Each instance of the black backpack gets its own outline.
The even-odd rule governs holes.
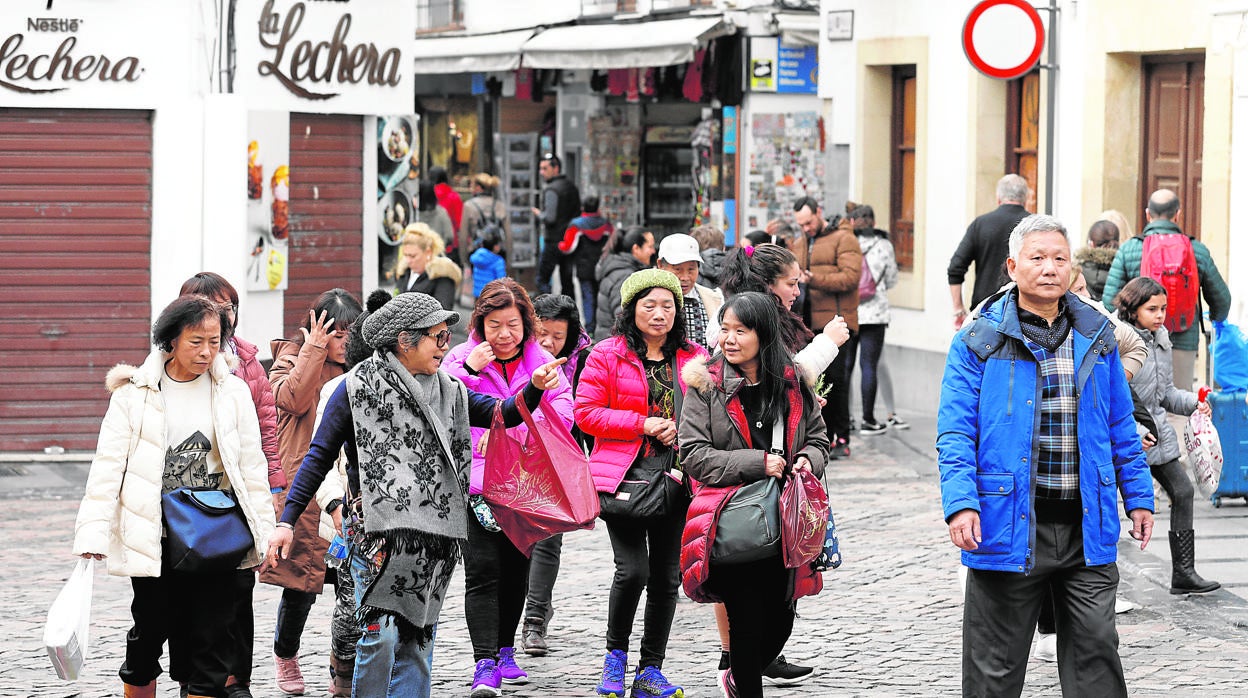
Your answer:
[[[491,196],[491,204],[487,213],[478,202],[473,206],[477,209],[479,222],[475,230],[476,238],[473,243],[474,249],[480,246],[483,239],[491,234],[504,242],[506,239],[504,227],[502,222],[495,213],[495,199]]]

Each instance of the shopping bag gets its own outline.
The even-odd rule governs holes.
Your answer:
[[[1214,338],[1211,348],[1213,360],[1213,378],[1222,390],[1229,391],[1248,389],[1248,338],[1239,327],[1229,322],[1215,321],[1213,325],[1214,329]]]
[[[1193,476],[1199,489],[1206,497],[1210,496],[1217,490],[1223,466],[1223,455],[1218,432],[1211,418],[1197,411],[1189,419],[1184,431],[1184,442]],[[1205,401],[1209,391],[1208,387],[1201,387],[1199,395],[1201,402]]]
[[[94,559],[86,558],[78,561],[68,580],[50,607],[44,633],[44,643],[53,666],[60,679],[76,680],[88,655],[90,610],[93,585]]]
[[[781,532],[783,557],[786,568],[793,569],[813,561],[822,551],[827,530],[829,507],[827,495],[820,481],[809,470],[800,470],[788,477],[780,499]]]
[[[527,433],[521,442],[511,435],[504,425],[501,409],[496,407],[486,449],[482,493],[500,527],[516,547],[527,556],[539,541],[560,533],[592,528],[599,513],[599,500],[590,472],[587,458],[555,410],[543,399],[539,405],[540,419],[536,419],[521,399],[515,403],[527,428]]]

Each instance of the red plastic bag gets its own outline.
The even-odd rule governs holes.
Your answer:
[[[825,490],[817,478],[809,470],[800,470],[793,473],[787,480],[780,497],[781,545],[786,568],[797,568],[814,560],[823,549],[828,519],[829,503]]]
[[[599,513],[599,499],[589,470],[588,459],[552,407],[543,399],[539,406],[541,418],[535,419],[521,399],[515,402],[529,431],[523,443],[514,438],[504,426],[501,409],[496,407],[486,449],[483,477],[483,496],[491,508],[496,521],[513,544],[528,557],[538,542],[560,533],[592,528]]]

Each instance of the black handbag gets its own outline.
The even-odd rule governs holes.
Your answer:
[[[180,487],[162,496],[162,512],[166,533],[164,544],[169,562],[175,570],[185,572],[220,572],[235,569],[254,546],[252,534],[233,492],[205,487]]]
[[[745,484],[736,491],[724,506],[717,520],[711,558],[712,564],[736,564],[762,560],[781,553],[780,497],[782,492],[782,479],[768,476],[763,479]],[[784,457],[782,425],[783,418],[777,417],[772,430],[772,448],[767,452]]]
[[[663,517],[688,504],[689,495],[682,471],[675,469],[676,453],[675,449],[666,449],[663,454],[638,458],[629,469],[615,492],[599,492],[601,518],[651,519]],[[672,368],[674,417],[678,424],[682,401],[675,358],[672,359]]]

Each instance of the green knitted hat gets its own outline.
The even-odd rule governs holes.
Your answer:
[[[679,279],[670,271],[651,268],[635,272],[624,281],[621,287],[621,308],[625,307],[636,297],[653,288],[663,288],[672,292],[679,307],[683,309],[683,291]]]

